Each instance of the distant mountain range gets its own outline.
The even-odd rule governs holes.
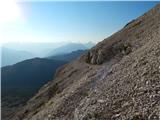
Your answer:
[[[55,49],[53,51],[49,52],[47,56],[64,55],[62,54],[70,53],[74,51],[81,50],[85,50],[89,49],[95,45],[91,42],[90,42],[85,44],[77,43],[70,43]]]
[[[35,57],[35,55],[29,52],[24,51],[20,51],[12,49],[7,49],[9,48],[2,47],[1,50],[1,66],[11,65],[21,61]]]
[[[4,67],[2,66],[12,65],[19,62],[24,60],[29,59],[36,57],[50,57],[57,56],[55,57],[57,60],[57,57],[63,57],[64,54],[69,54],[74,51],[80,50],[84,50],[89,49],[93,46],[94,46],[94,43],[90,42],[84,44],[78,43],[71,43],[65,44],[67,43],[58,44],[48,43],[44,43],[44,45],[43,47],[43,43],[37,43],[30,44],[32,43],[23,44],[17,43],[17,46],[16,43],[9,44],[3,45],[5,46],[1,48],[2,52],[0,53],[2,54],[1,57],[1,66]],[[76,53],[72,53],[74,54],[67,56],[68,60],[67,61],[73,58],[78,56],[80,53],[76,55],[73,55]]]
[[[60,55],[57,55],[48,57],[48,59],[59,60],[70,61],[74,60],[84,53],[88,51],[86,50],[76,50],[78,51],[73,51],[73,52]]]
[[[64,42],[62,43],[63,42],[58,43],[54,43],[50,42],[50,43],[48,42],[44,43],[38,42],[40,43],[9,43],[2,45],[6,48],[7,48],[19,51],[26,51],[30,53],[32,53],[36,56],[38,57],[42,57],[46,56],[47,53],[55,49],[56,48],[60,47],[69,43]]]

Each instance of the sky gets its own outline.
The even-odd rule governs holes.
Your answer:
[[[46,2],[42,1],[40,2],[26,1],[16,2],[13,0],[7,1],[9,0],[2,0],[0,4],[0,43],[17,42],[74,42],[78,42],[85,43],[91,41],[96,43],[111,35],[115,32],[122,28],[125,24],[141,15],[146,12],[157,4],[159,2],[117,2],[113,1],[109,2],[105,1],[97,2],[92,1],[88,2],[82,1],[84,2],[67,2],[63,1],[59,2],[51,1]]]

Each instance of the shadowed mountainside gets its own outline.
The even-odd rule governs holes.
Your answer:
[[[39,58],[35,58],[27,60],[26,60],[10,66],[2,67],[1,70],[1,85],[2,94],[1,92],[2,98],[2,119],[8,119],[10,120],[10,118],[19,106],[23,105],[23,104],[37,92],[40,87],[49,81],[53,79],[54,76],[53,76],[57,68],[67,63],[66,61],[54,60],[45,59]]]

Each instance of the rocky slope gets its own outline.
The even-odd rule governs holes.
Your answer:
[[[71,63],[64,66],[57,71],[55,80],[50,82],[41,88],[37,94],[33,98],[28,101],[27,105],[22,108],[24,109],[17,113],[14,119],[19,120],[148,120],[158,120],[160,117],[160,4],[140,17],[129,23],[121,30],[99,43],[86,54]]]

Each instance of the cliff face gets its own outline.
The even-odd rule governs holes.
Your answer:
[[[14,119],[21,120],[90,120],[148,120],[158,120],[160,117],[160,5],[158,5],[134,21],[127,24],[124,28],[108,38],[99,43],[86,54],[71,63],[60,68],[56,74],[56,77],[54,81],[47,84],[43,87],[38,92],[16,116]]]

